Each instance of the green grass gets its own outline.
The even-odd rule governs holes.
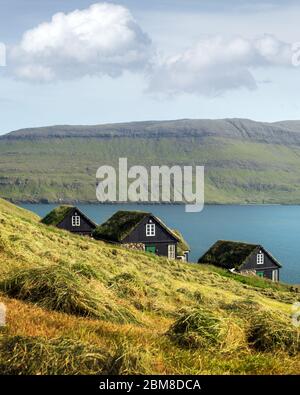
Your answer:
[[[221,336],[220,319],[211,312],[200,307],[189,312],[183,314],[173,323],[168,332],[169,337],[180,345],[190,348],[199,348],[206,349],[213,346],[214,347],[220,343]]]
[[[8,336],[0,341],[0,370],[1,374],[10,375],[18,375],[22,374],[31,375],[63,375],[70,374],[74,375],[85,374],[97,374],[108,373],[106,363],[109,362],[109,356],[106,351],[97,349],[91,345],[83,343],[79,341],[68,339],[55,339],[48,341],[42,338],[15,336]]]
[[[285,320],[280,317],[276,316],[269,312],[259,312],[256,314],[251,314],[249,328],[247,334],[247,339],[251,347],[259,351],[266,352],[264,351],[274,352],[281,350],[293,354],[298,354],[300,351],[300,334],[296,327],[287,324]]]
[[[54,209],[42,219],[42,223],[46,224],[47,225],[57,226],[67,215],[73,207],[64,205],[65,206],[61,206],[57,207]]]
[[[201,264],[201,269],[212,271],[224,277],[228,278],[233,279],[238,282],[254,287],[265,289],[270,289],[287,291],[290,287],[286,284],[278,282],[279,283],[273,282],[273,281],[256,276],[246,276],[238,274],[234,274],[222,268],[216,266],[212,266],[204,264]]]
[[[95,178],[98,167],[105,164],[117,167],[118,157],[128,157],[128,166],[143,165],[148,168],[152,165],[205,165],[205,203],[300,203],[300,187],[298,182],[300,175],[300,146],[289,141],[287,144],[270,141],[253,141],[243,138],[225,138],[220,135],[198,138],[191,136],[181,135],[174,137],[144,138],[118,137],[101,139],[97,138],[56,138],[29,140],[0,140],[1,169],[0,174],[0,193],[2,197],[16,201],[44,202],[72,202],[81,201],[95,202]]]
[[[221,269],[204,265],[193,265],[119,247],[71,234],[65,231],[41,224],[38,217],[0,200],[0,301],[7,306],[7,324],[0,333],[0,372],[21,374],[75,374],[112,372],[120,374],[300,374],[300,362],[298,345],[299,331],[292,324],[291,316],[293,303],[299,300],[299,295],[290,291],[285,285],[254,278],[234,276]]]
[[[32,302],[48,309],[83,316],[99,316],[98,305],[101,303],[88,287],[88,282],[84,280],[69,268],[64,265],[54,265],[35,267],[28,269],[15,268],[0,283],[0,290],[11,297]]]

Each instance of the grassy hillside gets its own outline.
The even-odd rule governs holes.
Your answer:
[[[299,341],[299,332],[291,323],[291,304],[300,297],[283,285],[275,284],[259,278],[234,276],[221,269],[200,265],[171,261],[145,253],[130,251],[68,233],[39,223],[36,216],[0,200],[0,301],[7,306],[7,326],[0,329],[0,372],[19,374],[140,373],[174,374],[300,374]]]
[[[207,203],[300,203],[300,135],[299,122],[288,121],[270,124],[238,119],[225,120],[188,120],[157,122],[142,122],[125,124],[88,126],[56,126],[45,128],[25,129],[0,137],[0,196],[15,201],[47,202],[70,201],[92,202],[96,200],[95,191],[95,175],[98,167],[105,164],[117,166],[118,157],[128,157],[129,166],[140,164],[148,167],[152,165],[205,165],[205,198]]]

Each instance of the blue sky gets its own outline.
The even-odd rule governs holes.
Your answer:
[[[0,0],[0,41],[7,46],[7,66],[0,68],[0,134],[20,128],[57,124],[90,124],[157,119],[241,117],[267,121],[300,118],[299,94],[300,90],[300,67],[291,62],[300,41],[300,5],[295,1],[258,1],[154,0],[148,1],[126,0],[107,3],[83,0]]]

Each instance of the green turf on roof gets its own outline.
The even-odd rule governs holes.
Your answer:
[[[179,240],[178,244],[177,245],[177,255],[182,256],[186,251],[190,251],[190,248],[188,244],[184,239],[182,235],[179,230],[173,229],[172,231]]]
[[[144,218],[150,214],[146,212],[134,211],[119,211],[116,213],[104,223],[98,226],[93,233],[93,237],[97,239],[110,240],[110,241],[121,242]]]
[[[67,205],[63,205],[54,209],[44,217],[41,221],[43,223],[47,225],[51,225],[56,226],[61,222],[73,207],[74,206]]]
[[[210,264],[229,269],[234,268],[238,269],[244,262],[247,257],[258,247],[258,245],[245,243],[241,242],[227,241],[219,240],[197,261],[200,263]]]

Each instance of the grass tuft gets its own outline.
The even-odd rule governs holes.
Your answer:
[[[87,282],[82,279],[67,266],[59,265],[50,265],[23,269],[14,269],[8,273],[7,277],[0,282],[0,290],[12,297],[38,304],[40,306],[48,309],[81,316],[98,317],[98,299],[89,287]]]
[[[149,374],[153,373],[153,356],[143,347],[137,347],[133,345],[125,338],[121,338],[119,344],[118,343],[114,354],[107,360],[107,373],[115,375]]]
[[[88,279],[88,280],[93,279],[98,279],[99,277],[98,273],[97,272],[92,265],[86,263],[80,262],[78,262],[71,265],[71,270],[75,272],[75,273]]]
[[[221,340],[221,327],[219,319],[209,311],[202,308],[197,308],[190,312],[185,312],[174,322],[167,333],[173,341],[180,345],[189,348],[205,348],[219,345]]]
[[[291,354],[294,354],[300,351],[300,332],[297,328],[292,326],[292,324],[285,321],[280,317],[269,312],[262,312],[251,315],[250,323],[247,334],[247,339],[251,347],[258,351],[266,352],[277,351],[285,351]]]
[[[117,293],[119,297],[137,297],[139,298],[144,296],[146,291],[145,290],[145,286],[142,281],[140,281],[136,275],[126,272],[122,272],[124,273],[119,274],[112,278],[109,282],[109,287]]]
[[[67,232],[40,224],[39,219],[24,211],[0,200],[0,289],[9,295],[0,292],[1,302],[5,305],[6,317],[6,326],[0,329],[0,369],[6,373],[27,374],[103,374],[300,374],[300,362],[295,334],[289,316],[293,303],[299,301],[299,294],[290,291],[287,286],[231,274],[224,270],[213,266],[189,264],[135,251],[77,236]],[[262,326],[262,320],[256,316],[269,311],[272,318]],[[274,326],[283,321],[276,333],[280,340],[274,340]],[[92,356],[90,360],[86,353]]]
[[[53,339],[48,341],[42,338],[36,337],[10,336],[0,337],[0,370],[3,375],[62,375],[97,374],[106,373],[106,362],[109,357],[106,351],[82,342],[65,338],[61,338]]]

